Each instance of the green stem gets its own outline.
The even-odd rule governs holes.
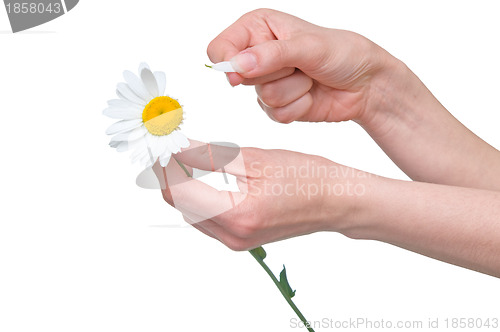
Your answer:
[[[192,176],[188,171],[183,163],[174,158],[174,159],[183,170],[186,174],[188,177],[192,177]]]
[[[257,254],[253,249],[249,251],[250,253],[262,267],[272,280],[290,306],[299,318],[304,324],[308,331],[314,332],[310,325],[304,316],[292,300],[287,294],[275,276],[267,265],[264,261],[262,257]]]
[[[309,332],[315,332],[309,325],[309,324],[304,316],[283,288],[275,276],[267,265],[264,261],[262,257],[256,252],[260,247],[249,251],[249,252],[257,261],[269,276],[272,280],[290,306],[302,322]],[[191,175],[183,163],[174,158],[174,159],[178,164],[184,171],[188,177],[192,177]]]

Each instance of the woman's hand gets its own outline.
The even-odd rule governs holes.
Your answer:
[[[356,206],[362,198],[367,190],[365,182],[371,178],[369,174],[337,164],[321,157],[282,150],[265,150],[254,148],[235,148],[192,141],[191,146],[173,157],[191,172],[191,167],[209,171],[228,172],[236,177],[240,192],[219,191],[196,179],[190,178],[179,164],[173,158],[165,169],[155,165],[155,171],[162,185],[163,196],[167,202],[182,212],[186,221],[204,233],[219,240],[234,250],[246,250],[262,244],[309,233],[328,230],[342,232],[347,231],[356,226]]]
[[[281,150],[265,150],[254,148],[234,148],[192,141],[191,147],[174,156],[166,168],[155,165],[154,169],[161,183],[163,196],[167,202],[182,212],[186,221],[202,232],[220,241],[233,250],[246,250],[271,242],[320,231],[335,231],[352,238],[377,240],[396,245],[441,260],[500,277],[500,264],[498,258],[500,251],[499,230],[500,196],[499,192],[388,179],[359,171],[316,156]],[[236,176],[239,192],[220,191],[186,174],[192,167],[209,171],[224,172]]]
[[[212,41],[208,48],[209,57],[214,62],[230,60],[238,72],[228,74],[231,85],[244,84],[255,85],[260,105],[273,120],[285,123],[296,121],[340,121],[353,120],[360,124],[374,139],[394,162],[413,180],[485,189],[500,190],[500,153],[483,141],[454,118],[439,102],[418,78],[401,62],[372,42],[354,32],[323,28],[281,12],[265,9],[260,9],[244,15]]]
[[[271,118],[279,122],[288,123],[294,121],[330,121],[362,120],[375,111],[379,98],[375,93],[383,88],[389,63],[394,60],[388,53],[367,39],[353,32],[323,28],[312,24],[290,15],[269,9],[260,9],[244,15],[212,41],[208,48],[208,54],[212,62],[217,62],[230,60],[239,73],[229,73],[228,77],[232,85],[255,85],[260,105]]]

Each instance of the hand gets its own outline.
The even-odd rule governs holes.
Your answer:
[[[385,51],[367,39],[353,32],[323,28],[309,23],[293,16],[269,9],[261,9],[246,14],[215,38],[208,47],[208,55],[213,63],[230,60],[239,73],[229,73],[228,78],[232,85],[255,85],[261,107],[275,121],[286,123],[294,121],[329,121],[364,120],[378,106],[373,95],[384,84],[385,74],[389,61],[394,59]]]
[[[413,180],[479,188],[499,190],[500,180],[496,170],[500,169],[500,153],[480,139],[464,126],[446,110],[425,86],[405,65],[378,46],[360,35],[347,31],[323,28],[284,13],[266,9],[260,9],[244,15],[212,41],[208,48],[208,55],[213,62],[230,60],[239,73],[229,73],[228,77],[232,85],[243,84],[255,85],[260,105],[273,120],[285,123],[296,121],[337,121],[354,120],[362,126],[396,164]]]
[[[219,240],[233,250],[247,250],[266,243],[319,231],[337,231],[351,238],[378,240],[418,252],[431,257],[500,277],[500,265],[498,259],[500,244],[498,233],[500,206],[500,192],[395,180],[379,177],[340,165],[320,157],[282,150],[265,150],[253,148],[232,148],[192,141],[190,147],[173,156],[166,168],[161,168],[157,162],[154,169],[160,181],[164,199],[183,213],[185,220],[204,233]],[[191,167],[211,171],[223,171],[236,176],[239,192],[220,191],[186,175],[193,172]],[[184,164],[186,172],[175,159]]]
[[[191,146],[174,156],[165,169],[156,164],[154,169],[162,185],[162,193],[167,202],[182,212],[186,221],[204,233],[219,240],[233,250],[245,250],[256,247],[262,244],[318,231],[347,231],[355,225],[354,214],[355,206],[366,189],[362,181],[365,173],[340,165],[320,157],[282,150],[265,150],[254,148],[243,148],[239,149],[192,141]],[[173,158],[179,161],[191,172],[191,167],[211,171],[223,171],[236,176],[240,192],[219,191],[196,179],[188,177],[183,169]]]

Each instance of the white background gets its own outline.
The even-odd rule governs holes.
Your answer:
[[[405,62],[457,118],[495,147],[499,147],[500,33],[499,6],[496,1],[219,1],[86,1],[82,1],[65,16],[21,34],[11,34],[5,10],[0,7],[0,140],[1,144],[0,277],[0,331],[291,331],[289,320],[295,317],[270,280],[247,252],[234,252],[183,224],[180,214],[163,201],[158,191],[141,189],[134,184],[139,168],[130,164],[127,155],[110,150],[104,130],[113,122],[101,115],[108,99],[114,98],[114,91],[124,69],[135,70],[141,61],[147,61],[153,69],[167,72],[167,93],[181,101],[188,116],[182,129],[189,137],[206,141],[231,141],[243,146],[287,149],[317,154],[347,165],[389,177],[407,179],[355,123],[281,125],[269,120],[256,104],[253,87],[230,87],[222,74],[204,68],[207,44],[221,31],[247,11],[264,6],[288,12],[316,24],[360,32]],[[269,265],[277,274],[285,262],[291,285],[297,290],[295,301],[309,320],[363,318],[375,320],[423,320],[454,317],[499,318],[500,282],[495,278],[439,262],[380,242],[351,240],[338,234],[321,233],[267,245]]]

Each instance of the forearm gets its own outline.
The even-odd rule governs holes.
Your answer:
[[[415,182],[400,181],[383,178],[373,178],[367,189],[365,196],[359,199],[358,220],[352,224],[357,226],[343,233],[354,238],[372,239],[386,242],[430,257],[478,271],[500,277],[500,192]]]
[[[360,123],[388,155],[410,178],[419,181],[493,190],[500,190],[500,152],[483,141],[463,125],[446,110],[418,78],[401,62],[393,58],[388,61],[389,67],[372,87],[370,104],[375,106]]]

